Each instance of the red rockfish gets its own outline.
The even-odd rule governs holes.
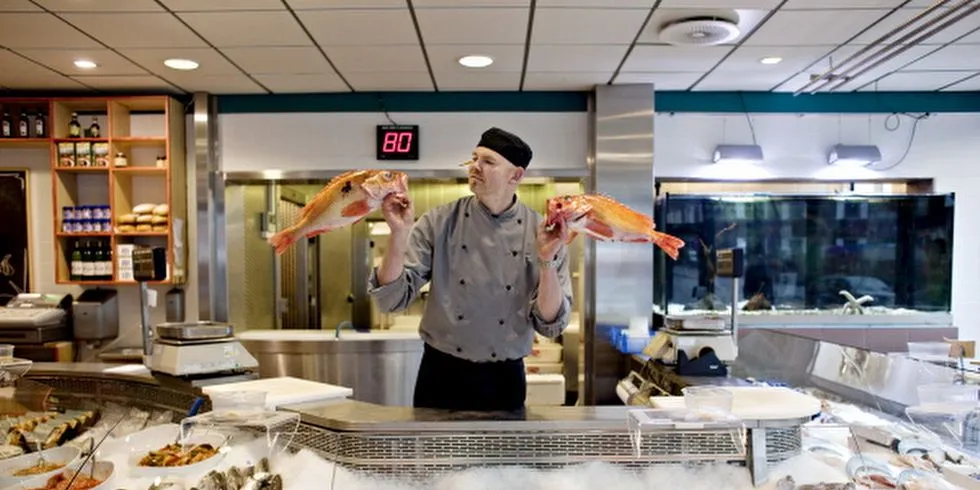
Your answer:
[[[655,230],[655,224],[652,218],[634,210],[607,196],[592,194],[556,196],[547,201],[547,225],[552,226],[561,220],[570,230],[566,242],[571,242],[578,233],[583,233],[597,240],[639,243],[654,243],[676,261],[679,256],[679,250],[686,244],[679,238]]]
[[[390,194],[403,195],[407,194],[408,176],[402,172],[386,170],[356,170],[344,173],[332,179],[303,209],[300,220],[292,226],[273,235],[268,241],[276,250],[276,254],[281,254],[302,237],[308,238],[356,223],[381,207],[383,200]]]

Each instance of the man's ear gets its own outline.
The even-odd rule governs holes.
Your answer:
[[[512,176],[511,183],[516,184],[520,183],[523,178],[526,170],[522,167],[517,167],[514,172]]]

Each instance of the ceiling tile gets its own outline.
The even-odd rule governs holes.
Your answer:
[[[474,45],[460,44],[458,45],[427,45],[427,53],[431,65],[438,77],[441,73],[457,71],[464,72],[471,72],[476,71],[482,73],[500,71],[506,72],[513,71],[521,71],[523,63],[524,45]],[[490,56],[495,61],[490,66],[479,69],[466,68],[458,63],[459,58],[468,55],[478,55]]]
[[[793,46],[836,45],[844,42],[867,26],[887,13],[883,10],[853,10],[778,11],[746,41],[744,45],[765,46]]]
[[[107,49],[71,49],[65,50],[44,49],[40,50],[18,50],[20,54],[63,73],[71,75],[96,75],[100,76],[115,75],[146,75],[145,71],[114,52]],[[74,67],[74,61],[80,59],[94,61],[99,67],[91,71]]]
[[[421,49],[417,44],[407,46],[396,46],[332,47],[325,50],[337,69],[345,77],[351,72],[412,72],[416,71],[423,72],[427,70]]]
[[[41,8],[27,0],[5,0],[0,3],[0,12],[37,12],[41,11]]]
[[[963,81],[959,83],[944,90],[945,91],[980,91],[980,73],[976,74],[978,75],[971,78]]]
[[[145,13],[139,14],[117,13],[85,13],[81,14],[66,14],[62,16],[69,22],[114,48],[202,47],[206,45],[200,38],[169,13]]]
[[[980,29],[978,29],[958,40],[956,44],[980,44]]]
[[[475,9],[447,8],[429,8],[427,9],[416,9],[416,14],[425,44],[451,44],[471,42],[478,38],[483,44],[523,44],[526,38],[529,8],[497,8]]]
[[[333,73],[334,71],[318,49],[314,47],[253,47],[249,48],[226,48],[221,51],[247,72],[251,74],[304,74]]]
[[[667,73],[649,72],[620,72],[613,84],[650,83],[654,84],[656,90],[686,90],[703,74],[700,72],[671,72]]]
[[[98,11],[105,12],[164,12],[163,8],[153,0],[34,0],[40,5],[45,8],[54,12],[94,12]]]
[[[767,91],[784,80],[794,75],[796,71],[791,70],[756,72],[722,72],[717,70],[712,72],[694,87],[693,90],[717,90],[728,91],[732,90],[749,91]]]
[[[50,14],[44,13],[6,13],[0,16],[0,45],[13,49],[26,48],[63,48],[68,45],[80,48],[97,48],[101,46],[96,42],[69,25]]]
[[[471,90],[477,91],[484,90],[494,90],[517,91],[520,86],[520,71],[506,72],[500,71],[496,72],[459,72],[443,75],[436,73],[436,80],[441,91],[454,90],[458,91]]]
[[[694,17],[716,17],[730,19],[735,22],[739,29],[740,35],[728,44],[734,44],[741,40],[744,36],[758,25],[768,13],[768,10],[746,8],[740,9],[719,8],[715,9],[695,8],[674,8],[670,9],[658,8],[653,15],[638,39],[638,43],[651,43],[664,44],[659,38],[660,30],[667,25],[682,19]]]
[[[825,46],[813,47],[788,46],[777,47],[742,46],[734,51],[715,71],[744,73],[748,72],[773,73],[790,71],[790,75],[804,69],[821,59],[834,48]],[[778,57],[783,60],[776,64],[767,65],[760,63],[761,58]]]
[[[290,7],[296,10],[343,8],[360,8],[364,9],[383,8],[405,8],[406,4],[405,0],[286,0]]]
[[[530,0],[413,0],[413,7],[418,8],[445,7],[485,8],[506,7],[521,7],[530,8]],[[536,4],[540,7],[542,5],[540,1]]]
[[[700,47],[656,46],[636,46],[624,64],[622,71],[641,72],[681,72],[706,71],[712,68],[731,48],[722,46]]]
[[[304,93],[327,92],[349,92],[348,88],[335,73],[320,73],[316,74],[259,74],[254,76],[257,80],[275,93]]]
[[[418,90],[434,90],[428,72],[350,72],[343,75],[356,91],[395,91]]]
[[[101,90],[130,90],[134,89],[161,90],[177,92],[174,87],[159,78],[152,76],[76,76],[75,79],[80,81],[85,84]]]
[[[525,91],[542,90],[587,90],[591,89],[596,85],[603,85],[607,83],[612,75],[612,71],[605,72],[526,72],[524,88]]]
[[[663,0],[660,5],[660,8],[685,8],[694,9],[698,8],[759,9],[770,10],[774,8],[779,4],[780,0]]]
[[[312,44],[309,38],[289,12],[282,11],[217,12],[195,13],[182,13],[178,16],[216,47],[269,46],[303,46]]]
[[[534,25],[532,32],[532,43],[541,44],[630,44],[636,36],[645,19],[649,9],[588,9],[566,8],[537,8],[535,12]]]
[[[212,48],[164,48],[157,49],[120,50],[122,54],[154,73],[167,77],[168,74],[180,73],[163,65],[165,59],[174,58],[188,59],[198,62],[200,66],[193,72],[203,75],[241,74],[239,70]]]
[[[577,46],[557,45],[532,45],[529,51],[527,70],[538,72],[581,72],[585,71],[596,72],[613,72],[619,64],[628,49],[626,45]]]
[[[977,46],[969,45],[952,45],[940,49],[934,53],[930,54],[921,60],[914,62],[906,68],[909,70],[956,70],[960,69],[975,70],[980,70],[980,51]]]
[[[0,67],[4,67],[0,72],[0,85],[8,88],[25,90],[36,89],[75,89],[84,90],[85,87],[72,80],[5,50],[0,50]]]
[[[789,0],[782,8],[782,10],[794,10],[799,9],[816,10],[867,9],[888,9],[896,7],[901,4],[904,0]]]
[[[901,54],[870,68],[865,72],[857,75],[870,65],[860,66],[856,63],[842,67],[838,72],[846,72],[849,66],[858,67],[853,72],[849,73],[854,79],[842,85],[840,90],[848,91],[857,89],[891,72],[902,68],[915,59],[924,55],[935,48],[934,46],[914,46]],[[849,57],[862,46],[845,46],[835,53],[835,59],[842,61]],[[830,67],[822,62],[809,70],[809,73],[824,74]],[[823,87],[836,86],[836,82]],[[797,89],[796,85],[790,89]]]
[[[286,8],[281,0],[236,0],[232,3],[227,0],[161,0],[169,9],[176,12],[195,11],[217,11],[232,10],[237,11],[260,10],[282,10]]]
[[[166,78],[188,91],[203,91],[218,94],[257,93],[267,93],[261,87],[244,75],[203,75],[191,72],[170,74]]]
[[[297,12],[297,15],[320,46],[358,46],[412,44],[418,44],[418,38],[409,12],[406,8],[396,9],[370,10],[361,9],[353,10],[329,10]],[[385,26],[378,30],[377,26]]]
[[[919,7],[918,9],[904,8],[887,17],[854,40],[851,44],[869,44],[926,10]],[[927,39],[923,40],[918,44],[944,44],[952,41],[977,29],[980,25],[980,11],[974,13],[945,28]],[[885,41],[892,43],[910,33],[914,28],[907,28],[893,35]],[[941,11],[933,11],[918,22],[924,22],[941,15]],[[907,43],[918,38],[929,29],[916,34],[911,38],[902,42]],[[916,22],[915,26],[922,25]]]
[[[928,91],[937,90],[942,87],[962,79],[972,74],[972,71],[927,71],[925,72],[893,72],[877,82],[877,90],[882,91]]]

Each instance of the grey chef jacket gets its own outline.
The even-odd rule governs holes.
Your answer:
[[[433,209],[421,216],[412,228],[403,272],[391,283],[379,287],[376,268],[370,276],[370,293],[381,311],[393,312],[405,309],[416,299],[422,286],[431,280],[427,303],[420,323],[420,334],[424,341],[438,350],[470,361],[488,361],[523,358],[529,354],[533,343],[533,330],[552,338],[558,336],[567,325],[571,308],[571,292],[566,247],[560,248],[558,274],[564,297],[554,321],[547,322],[542,319],[535,303],[539,273],[536,238],[540,215],[517,200],[505,211],[495,216],[475,196],[469,196]]]

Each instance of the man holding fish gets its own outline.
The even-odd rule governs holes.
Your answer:
[[[567,327],[571,306],[571,291],[565,243],[567,230],[561,221],[546,227],[543,218],[517,199],[516,191],[533,156],[530,147],[518,137],[502,129],[492,128],[484,132],[468,163],[470,195],[428,211],[415,222],[412,201],[403,193],[388,194],[381,209],[391,232],[388,248],[380,266],[371,273],[371,292],[380,310],[391,312],[406,309],[419,295],[420,287],[431,282],[428,301],[419,328],[425,346],[414,394],[415,407],[463,410],[519,410],[525,406],[526,386],[523,358],[530,354],[535,331],[553,339]]]

